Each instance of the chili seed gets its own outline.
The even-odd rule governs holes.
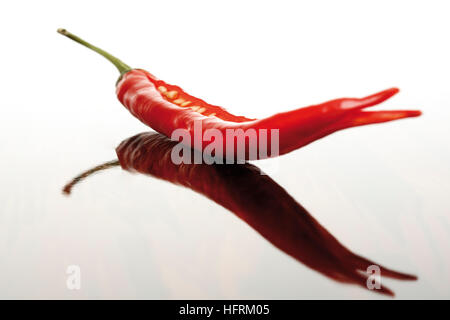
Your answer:
[[[178,104],[182,104],[185,100],[183,98],[179,98],[175,100],[174,99],[173,103]]]
[[[175,99],[178,95],[178,92],[174,90],[172,91],[170,91],[165,94],[167,98],[173,100],[171,99]]]

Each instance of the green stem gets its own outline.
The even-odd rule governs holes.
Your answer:
[[[133,69],[119,59],[113,56],[107,52],[87,42],[75,35],[71,33],[64,29],[59,29],[57,30],[58,32],[59,33],[92,50],[103,56],[113,64],[114,64],[120,73],[122,75]]]

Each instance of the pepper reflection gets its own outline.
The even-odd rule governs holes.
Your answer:
[[[279,185],[267,175],[261,175],[259,168],[251,164],[222,165],[218,164],[174,164],[171,160],[171,150],[177,143],[156,132],[145,132],[124,140],[116,149],[118,160],[109,162],[87,171],[77,177],[64,188],[65,193],[70,193],[72,186],[89,175],[101,170],[120,165],[125,170],[145,174],[187,187],[205,196],[234,213],[275,246],[300,262],[328,277],[339,282],[355,284],[367,289],[368,267],[375,265],[381,269],[381,276],[404,280],[417,280],[415,276],[393,271],[354,253],[345,247],[316,220],[292,197]],[[384,286],[374,292],[393,295],[391,290]]]

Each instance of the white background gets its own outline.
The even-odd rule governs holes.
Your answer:
[[[450,85],[449,1],[122,1],[3,1],[0,5],[1,74],[0,141],[0,298],[82,298],[219,299],[383,298],[360,288],[332,282],[279,251],[228,211],[194,192],[145,176],[128,174],[117,168],[90,178],[78,186],[69,199],[59,191],[66,181],[84,169],[115,157],[114,148],[125,138],[148,129],[125,110],[115,98],[114,86],[118,73],[106,60],[55,32],[62,26],[118,56],[131,66],[144,68],[170,83],[181,85],[186,91],[240,115],[259,117],[344,96],[363,96],[396,85],[402,92],[378,108],[422,109],[423,117],[340,132],[278,159],[279,171],[272,176],[349,248],[384,265],[420,276],[417,282],[384,281],[401,298],[450,298],[449,141]],[[82,290],[72,292],[66,288],[66,267],[73,264],[81,266]]]

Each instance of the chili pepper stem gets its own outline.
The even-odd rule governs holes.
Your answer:
[[[121,76],[131,70],[133,69],[119,59],[115,57],[107,52],[89,43],[75,35],[62,28],[58,28],[57,32],[63,35],[84,46],[96,52],[104,57],[116,66],[121,75]]]
[[[74,178],[67,184],[65,185],[63,189],[63,193],[67,195],[70,195],[72,187],[89,176],[99,171],[105,170],[120,165],[120,162],[117,160],[112,160],[94,167],[85,171]]]

